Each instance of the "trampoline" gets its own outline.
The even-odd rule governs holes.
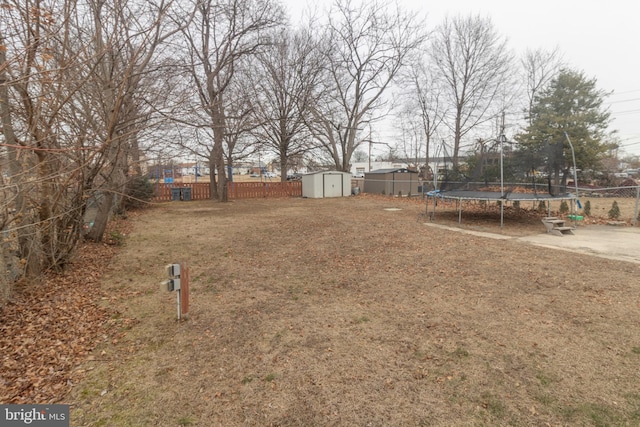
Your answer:
[[[506,202],[528,202],[537,203],[544,202],[547,207],[547,216],[551,216],[551,202],[567,200],[571,201],[573,210],[573,204],[576,200],[574,195],[569,193],[558,195],[552,195],[548,193],[504,191],[506,192],[494,191],[466,190],[453,190],[447,191],[436,190],[427,193],[426,208],[427,217],[434,219],[438,200],[455,201],[458,213],[458,223],[461,224],[462,220],[462,207],[464,201],[474,201],[495,202],[504,201],[500,204],[501,222],[502,227],[504,220],[504,206]],[[432,215],[429,215],[429,200],[433,200],[433,210]]]
[[[506,162],[503,145],[508,142],[503,135],[493,141],[491,146],[483,146],[475,153],[475,162],[466,170],[459,168],[459,163],[452,160],[446,162],[439,188],[437,184],[437,174],[434,174],[434,190],[426,194],[426,216],[434,220],[438,200],[456,201],[459,225],[462,220],[463,203],[472,201],[495,202],[500,208],[500,226],[504,226],[504,206],[508,203],[532,202],[538,209],[543,201],[547,210],[547,216],[551,218],[551,202],[569,200],[571,204],[571,213],[576,213],[575,206],[581,207],[578,198],[575,158],[570,140],[565,133],[573,158],[572,164],[564,160],[564,146],[561,142],[552,144],[547,141],[544,146],[533,149],[524,148],[517,150],[509,149]],[[570,164],[573,168],[576,190],[574,195],[567,191],[566,178]],[[546,185],[536,181],[536,171],[546,171]],[[433,213],[429,212],[430,199],[433,201]],[[562,180],[558,180],[561,170],[564,174]],[[450,171],[447,164],[455,165]],[[509,183],[504,178],[514,180]],[[443,150],[447,152],[443,142]],[[529,178],[532,182],[528,183]]]

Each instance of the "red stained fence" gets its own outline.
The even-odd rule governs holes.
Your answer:
[[[227,183],[228,199],[235,199],[264,198],[289,197],[302,197],[302,183],[299,181],[285,182],[231,182]],[[199,183],[165,184],[156,184],[156,195],[153,200],[157,202],[173,201],[177,195],[182,200],[205,200],[210,199],[210,190],[209,183]]]

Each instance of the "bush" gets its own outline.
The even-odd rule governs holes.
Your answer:
[[[590,216],[591,214],[591,205],[589,200],[587,200],[584,205],[583,210],[583,214],[587,216]]]
[[[147,204],[153,197],[155,192],[153,184],[146,178],[142,177],[134,177],[127,183],[126,190],[126,194],[121,205],[125,210],[142,208],[147,206]]]
[[[540,200],[538,206],[538,211],[540,212],[544,212],[548,209],[546,209],[546,205],[545,201]]]
[[[614,201],[611,208],[608,213],[609,218],[615,220],[619,219],[619,218],[621,214],[620,209],[617,203],[617,201]]]
[[[560,209],[560,213],[564,213],[565,214],[569,212],[569,209],[568,204],[565,199],[561,202]]]

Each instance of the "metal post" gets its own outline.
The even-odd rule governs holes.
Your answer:
[[[574,173],[575,197],[577,201],[578,199],[578,190],[577,169],[575,157],[575,154],[573,146],[567,132],[565,131],[564,133],[567,140],[570,146],[571,152],[572,152],[573,168]],[[577,209],[572,208],[574,216],[574,225],[576,228],[578,224],[577,213]]]
[[[640,213],[639,211],[640,195],[640,186],[636,186],[636,200],[634,216],[633,221],[633,226],[637,226],[638,217]]]
[[[180,320],[181,320],[181,290],[177,290],[176,294],[177,296],[177,319]]]

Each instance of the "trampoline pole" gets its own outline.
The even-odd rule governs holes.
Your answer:
[[[575,195],[576,201],[579,197],[578,190],[577,169],[574,149],[570,139],[567,132],[565,130],[564,134],[569,144],[572,153],[573,167],[574,177],[575,191]],[[574,210],[574,204],[572,204],[572,210],[574,214],[574,225],[576,228],[578,224],[577,215],[577,205]]]
[[[458,222],[460,226],[461,224],[461,220],[462,204],[462,200],[460,199],[458,201],[459,205],[459,209]]]
[[[503,133],[500,137],[500,177],[501,185],[500,183],[501,189],[501,202],[500,207],[501,221],[500,225],[503,229],[504,207],[504,183],[503,160],[503,144],[506,138]],[[503,114],[503,126],[504,124],[504,112]]]
[[[435,219],[435,217],[437,205],[437,201],[436,197],[438,196],[434,195],[433,198],[434,202],[433,215],[434,221]]]
[[[428,211],[429,201],[429,197],[428,194],[426,198],[425,211],[425,220],[429,219],[428,218]]]

